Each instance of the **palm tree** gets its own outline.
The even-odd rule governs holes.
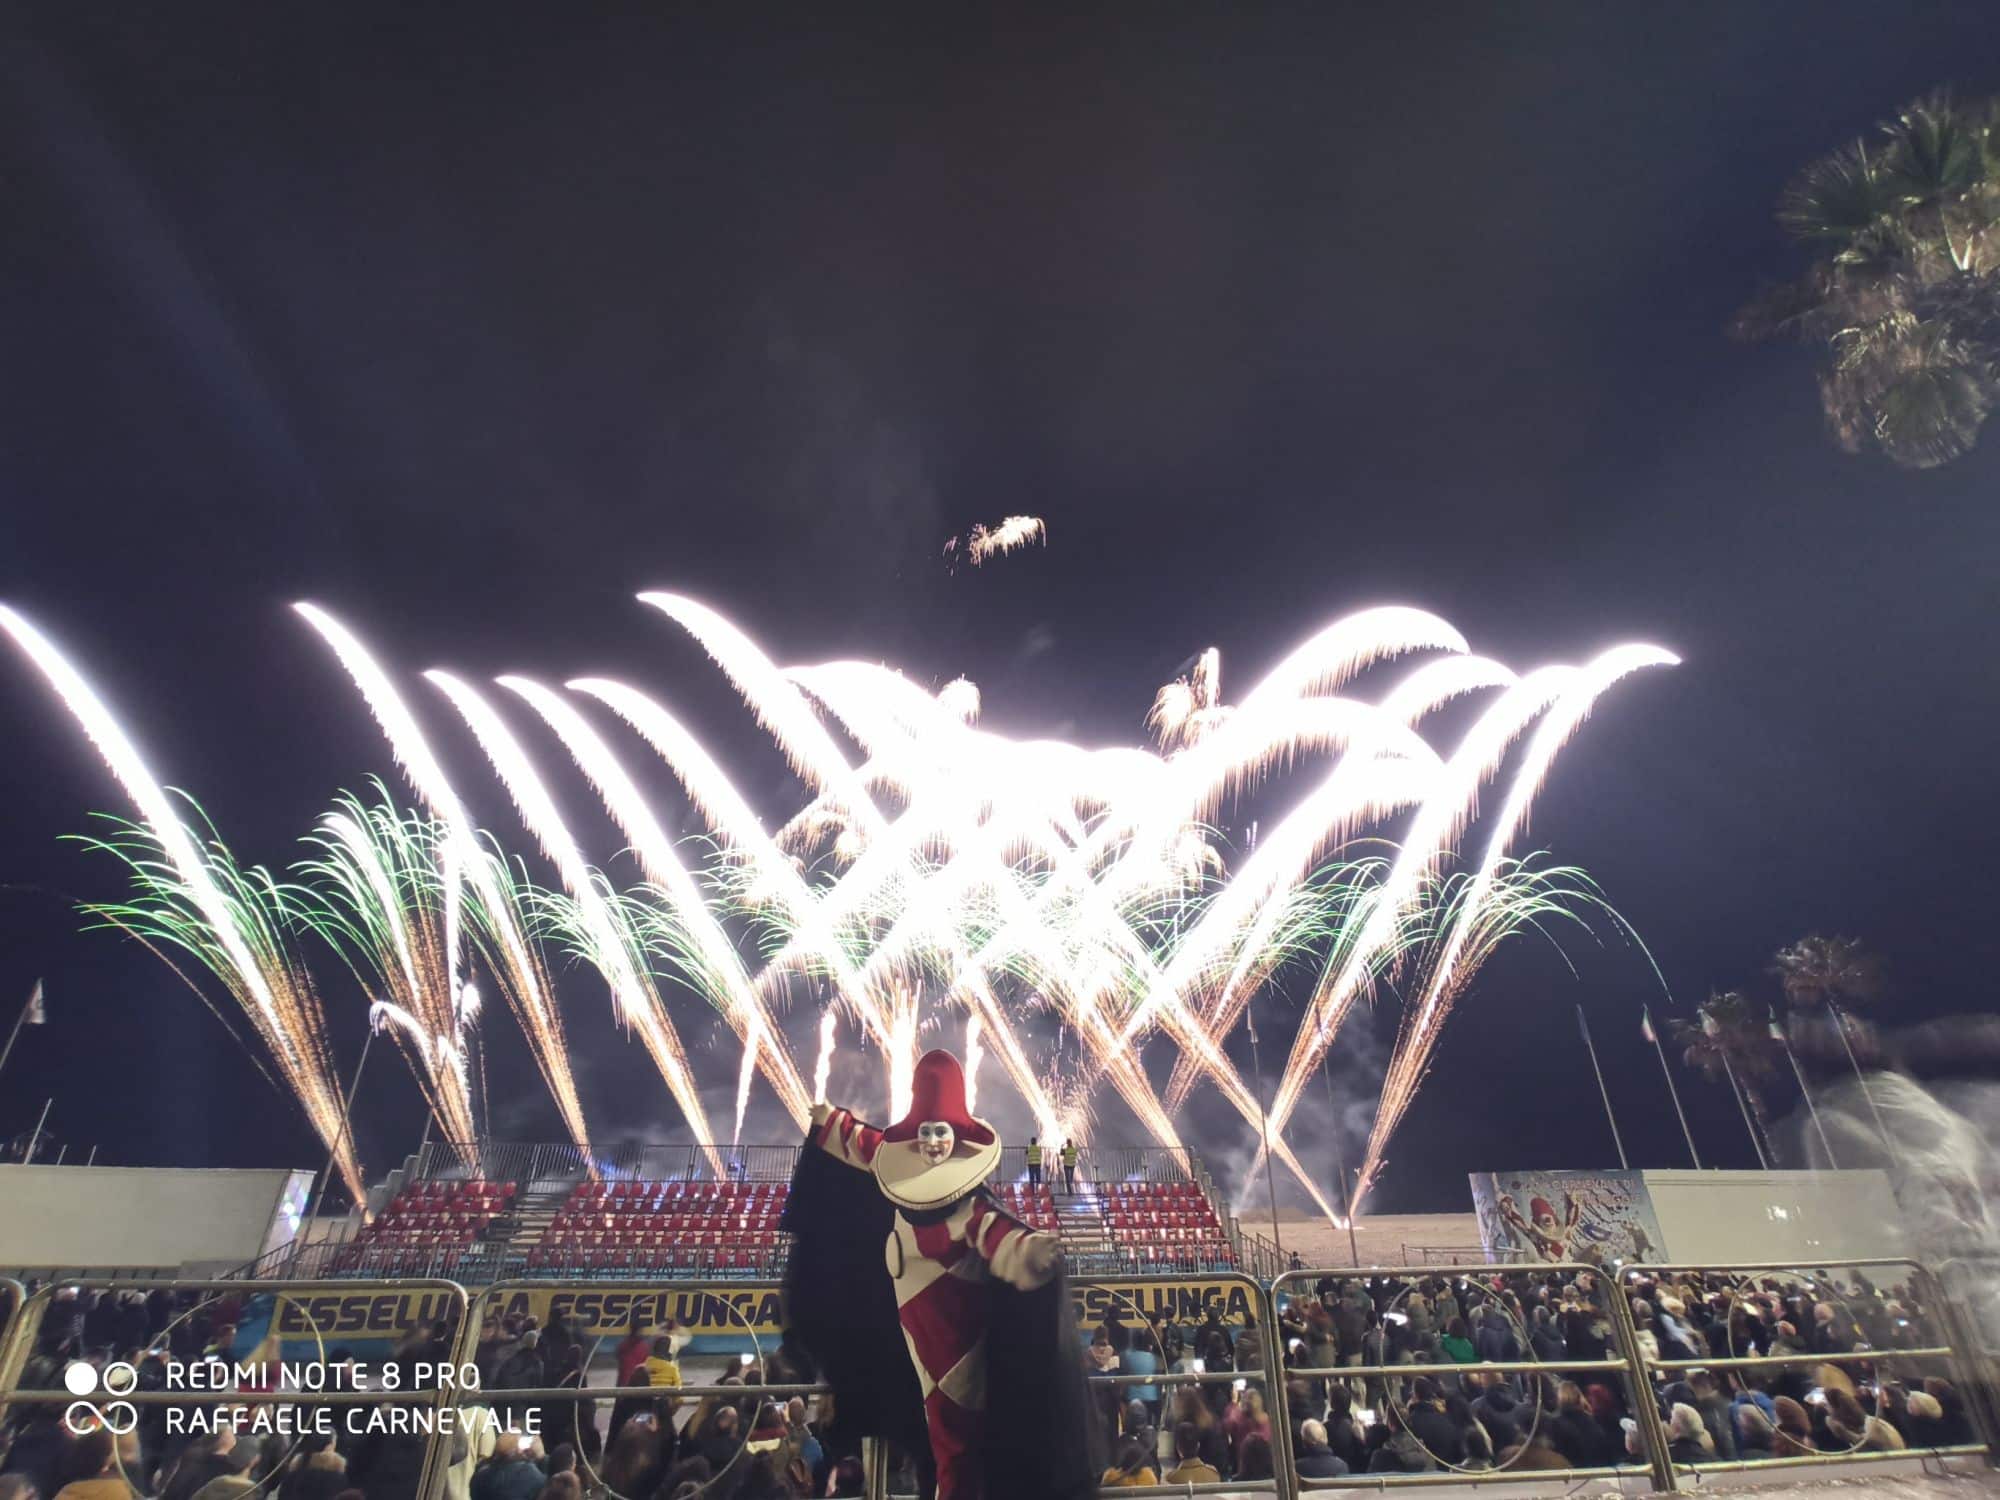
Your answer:
[[[1767,291],[1737,315],[1731,330],[1746,339],[1790,334],[1822,347],[1826,358],[1819,377],[1823,406],[1837,442],[1852,453],[1874,444],[1898,464],[1922,468],[1949,462],[1970,450],[2000,394],[2000,99],[1963,104],[1943,89],[1917,100],[1880,126],[1880,142],[1855,141],[1806,166],[1782,192],[1777,216],[1786,233],[1814,248],[1815,258],[1802,277]]]
[[[1745,1111],[1745,1122],[1761,1160],[1768,1163],[1769,1113],[1760,1085],[1777,1075],[1777,1049],[1770,1036],[1768,1024],[1739,991],[1712,992],[1696,1021],[1672,1021],[1671,1026],[1677,1041],[1683,1046],[1683,1062],[1699,1071],[1709,1082],[1728,1081]]]
[[[1880,998],[1884,989],[1884,971],[1878,958],[1868,953],[1857,939],[1814,934],[1804,937],[1774,955],[1773,968],[1794,1011],[1825,1010],[1848,1058],[1886,1148],[1890,1139],[1854,1052],[1848,1008],[1867,1005]]]

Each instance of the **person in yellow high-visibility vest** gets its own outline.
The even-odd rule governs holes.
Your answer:
[[[1060,1160],[1067,1193],[1072,1194],[1076,1193],[1076,1172],[1080,1153],[1072,1137],[1065,1140],[1060,1153]]]
[[[1028,1180],[1031,1186],[1040,1187],[1042,1180],[1042,1160],[1043,1154],[1037,1137],[1031,1137],[1026,1147],[1026,1160]]]

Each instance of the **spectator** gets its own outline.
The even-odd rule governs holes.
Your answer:
[[[38,1403],[27,1408],[0,1470],[0,1474],[29,1481],[39,1496],[51,1496],[61,1481],[63,1459],[72,1440],[62,1424],[61,1405]]]
[[[739,1413],[735,1407],[725,1405],[716,1409],[704,1425],[705,1430],[696,1436],[696,1448],[700,1455],[708,1461],[712,1472],[719,1472],[734,1460],[742,1444]]]
[[[1473,1413],[1489,1435],[1495,1450],[1512,1447],[1522,1441],[1524,1425],[1533,1421],[1533,1417],[1525,1412],[1522,1403],[1505,1375],[1493,1374],[1473,1407]]]
[[[1112,1467],[1106,1471],[1100,1482],[1100,1488],[1132,1488],[1158,1485],[1159,1479],[1141,1442],[1128,1438],[1121,1442]]]
[[[1298,1472],[1303,1476],[1313,1478],[1337,1478],[1350,1473],[1348,1464],[1333,1452],[1328,1440],[1327,1428],[1320,1421],[1309,1418],[1300,1425],[1299,1448],[1296,1461]]]
[[[1447,1323],[1445,1332],[1439,1341],[1446,1359],[1456,1363],[1469,1364],[1477,1362],[1479,1357],[1477,1350],[1467,1334],[1467,1326],[1463,1318],[1454,1316]]]
[[[1570,1461],[1551,1442],[1547,1433],[1537,1427],[1524,1442],[1503,1449],[1497,1457],[1496,1468],[1512,1471],[1560,1471],[1571,1467]]]
[[[55,1492],[54,1500],[131,1500],[136,1493],[121,1475],[117,1441],[109,1431],[100,1429],[78,1438],[65,1456],[62,1472],[66,1482]]]
[[[236,1465],[230,1456],[236,1444],[236,1434],[226,1425],[214,1432],[195,1439],[185,1447],[160,1493],[160,1500],[191,1500],[195,1493],[213,1479],[236,1472]]]
[[[1548,1424],[1550,1444],[1574,1467],[1597,1467],[1611,1464],[1615,1455],[1608,1435],[1589,1410],[1582,1391],[1573,1381],[1564,1381],[1559,1385],[1555,1414]]]
[[[583,1488],[576,1474],[571,1471],[551,1475],[538,1494],[535,1500],[583,1500]]]
[[[608,1488],[616,1494],[639,1496],[648,1494],[660,1484],[660,1477],[673,1458],[674,1431],[671,1423],[661,1423],[651,1412],[642,1412],[630,1418],[607,1448],[602,1469],[602,1476]]]
[[[1771,1458],[1776,1430],[1771,1419],[1760,1406],[1749,1402],[1738,1402],[1733,1408],[1736,1433],[1737,1457],[1743,1461],[1759,1461]]]
[[[1179,1430],[1183,1427],[1194,1428],[1197,1445],[1194,1456],[1205,1466],[1220,1470],[1230,1462],[1228,1441],[1221,1425],[1199,1387],[1182,1387],[1174,1397],[1174,1410],[1177,1458],[1185,1458],[1178,1446]]]
[[[1431,1376],[1419,1376],[1414,1383],[1412,1399],[1402,1416],[1400,1424],[1392,1423],[1392,1427],[1402,1426],[1431,1460],[1441,1465],[1454,1466],[1464,1462],[1464,1452],[1460,1429],[1446,1413],[1442,1390]]]
[[[1272,1478],[1274,1474],[1271,1444],[1267,1432],[1263,1435],[1253,1434],[1244,1438],[1234,1478],[1247,1481]]]
[[[1772,1446],[1772,1456],[1781,1458],[1807,1455],[1817,1451],[1817,1446],[1813,1441],[1810,1417],[1802,1405],[1788,1396],[1775,1397],[1776,1429]]]
[[[1334,1382],[1327,1393],[1327,1412],[1324,1425],[1330,1450],[1346,1464],[1350,1473],[1366,1472],[1368,1456],[1363,1436],[1353,1417],[1352,1411],[1353,1393],[1346,1383]]]
[[[1700,1412],[1694,1407],[1683,1402],[1676,1402],[1671,1406],[1667,1428],[1669,1457],[1676,1464],[1701,1464],[1713,1460],[1713,1445]]]
[[[1687,1384],[1694,1398],[1692,1403],[1701,1414],[1710,1439],[1713,1458],[1720,1461],[1732,1461],[1737,1458],[1734,1426],[1727,1401],[1712,1375],[1704,1370],[1690,1373]]]
[[[1435,1459],[1418,1441],[1396,1409],[1392,1406],[1385,1409],[1385,1422],[1370,1429],[1368,1440],[1371,1451],[1369,1470],[1374,1473],[1423,1472],[1437,1467]]]
[[[1903,1451],[1906,1445],[1902,1435],[1891,1425],[1877,1416],[1866,1413],[1851,1392],[1841,1385],[1831,1384],[1825,1387],[1827,1425],[1833,1441],[1847,1450],[1874,1452]]]
[[[257,1438],[240,1438],[227,1455],[230,1470],[211,1479],[194,1492],[192,1500],[242,1500],[257,1493],[263,1488],[261,1465],[264,1455],[264,1444]]]
[[[1132,1341],[1118,1353],[1117,1373],[1130,1375],[1158,1375],[1162,1366],[1157,1352]],[[1161,1404],[1160,1388],[1156,1385],[1149,1383],[1123,1387],[1126,1401],[1137,1401],[1143,1405],[1150,1420],[1157,1421]]]
[[[32,1479],[22,1472],[0,1474],[0,1500],[41,1500],[41,1492]]]
[[[531,1443],[524,1443],[518,1434],[502,1432],[497,1438],[493,1457],[474,1477],[471,1488],[472,1500],[536,1500],[546,1481],[545,1471],[533,1460]]]
[[[1270,1421],[1264,1407],[1262,1392],[1238,1380],[1236,1398],[1224,1414],[1222,1428],[1230,1447],[1233,1471],[1240,1477],[1243,1471],[1243,1447],[1252,1438],[1259,1438],[1268,1446],[1271,1436]]]
[[[1925,1390],[1910,1392],[1905,1401],[1904,1434],[1909,1446],[1915,1448],[1934,1448],[1947,1446],[1954,1440],[1949,1433],[1943,1407],[1937,1398]]]
[[[1458,1466],[1474,1473],[1494,1468],[1496,1451],[1502,1444],[1488,1428],[1474,1416],[1472,1407],[1460,1394],[1452,1393],[1444,1398],[1444,1413],[1454,1432],[1460,1453]],[[1508,1447],[1519,1436],[1511,1426],[1503,1429],[1508,1435]]]
[[[816,1474],[820,1471],[824,1457],[823,1446],[813,1432],[807,1418],[807,1407],[803,1398],[793,1397],[786,1405],[785,1416],[788,1433],[808,1474]]]
[[[1175,1466],[1164,1475],[1164,1482],[1171,1485],[1220,1483],[1222,1477],[1218,1469],[1202,1457],[1203,1435],[1194,1422],[1182,1421],[1176,1427],[1174,1433]],[[1196,1403],[1205,1412],[1205,1403]]]
[[[596,1401],[580,1397],[573,1400],[553,1400],[543,1404],[541,1427],[544,1444],[561,1443],[580,1451],[594,1464],[601,1455],[602,1445],[595,1421]],[[554,1371],[552,1383],[565,1389],[583,1390],[588,1383],[581,1346],[571,1341],[559,1346],[563,1351],[561,1366]]]
[[[301,1438],[278,1490],[279,1500],[330,1500],[347,1486],[346,1461],[334,1447],[331,1436],[315,1433]]]

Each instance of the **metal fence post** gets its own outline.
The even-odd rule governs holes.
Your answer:
[[[1963,1260],[1945,1260],[1935,1272],[1920,1264],[1913,1270],[1925,1294],[1924,1304],[1937,1310],[1953,1349],[1951,1365],[1978,1438],[1987,1447],[1989,1460],[2000,1465],[2000,1395],[1992,1378],[1991,1363],[1977,1309],[1970,1296],[1956,1297],[1949,1283],[1951,1270],[1957,1269],[1964,1278],[1971,1275]]]
[[[862,1440],[864,1476],[864,1494],[867,1500],[888,1500],[888,1445],[884,1440],[865,1436]]]
[[[1601,1275],[1598,1279],[1603,1291],[1616,1345],[1627,1366],[1627,1393],[1656,1492],[1670,1493],[1677,1489],[1677,1477],[1668,1449],[1668,1438],[1653,1388],[1654,1376],[1644,1357],[1622,1275],[1608,1279]]]
[[[1274,1288],[1260,1284],[1256,1301],[1263,1332],[1266,1380],[1265,1401],[1272,1415],[1273,1467],[1276,1494],[1280,1500],[1298,1500],[1296,1459],[1292,1441],[1292,1416],[1289,1405],[1288,1379],[1283,1358],[1284,1349],[1278,1338],[1278,1320]]]

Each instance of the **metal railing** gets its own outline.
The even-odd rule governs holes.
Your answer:
[[[51,1284],[28,1297],[0,1345],[0,1421],[16,1406],[63,1406],[62,1424],[75,1435],[100,1426],[118,1436],[138,1430],[144,1409],[163,1406],[165,1430],[203,1432],[222,1422],[256,1432],[260,1421],[270,1433],[293,1438],[289,1449],[296,1452],[305,1435],[297,1409],[347,1411],[359,1407],[442,1410],[455,1401],[455,1384],[444,1370],[428,1385],[357,1389],[333,1381],[333,1388],[304,1388],[296,1373],[311,1367],[326,1370],[332,1342],[350,1336],[344,1326],[322,1327],[308,1299],[323,1293],[338,1299],[421,1296],[443,1298],[450,1311],[445,1321],[464,1325],[471,1305],[463,1286],[440,1280],[375,1283],[209,1279],[148,1281],[89,1278],[61,1283],[62,1289],[83,1292],[163,1291],[177,1299],[187,1293],[214,1293],[179,1314],[171,1328],[220,1298],[272,1296],[271,1337],[275,1339],[287,1315],[295,1317],[316,1347],[311,1361],[277,1361],[246,1389],[209,1373],[224,1362],[218,1355],[179,1360],[158,1337],[136,1367],[111,1364],[82,1391],[68,1383],[68,1368],[53,1386],[26,1388],[21,1382],[59,1288]],[[424,1444],[424,1463],[416,1495],[442,1495],[448,1446],[431,1439]],[[161,1385],[145,1386],[146,1367],[158,1360]]]
[[[1649,1470],[1655,1489],[1673,1489],[1672,1472],[1666,1464],[1667,1443],[1630,1316],[1620,1297],[1605,1298],[1618,1357],[1595,1360],[1448,1361],[1289,1367],[1280,1390],[1280,1418],[1273,1418],[1273,1439],[1281,1454],[1279,1468],[1291,1478],[1295,1493],[1339,1487],[1355,1479],[1319,1479],[1300,1476],[1293,1447],[1289,1381],[1379,1381],[1386,1403],[1406,1431],[1404,1386],[1421,1378],[1461,1380],[1469,1375],[1615,1374],[1625,1386],[1629,1412],[1638,1425],[1644,1459],[1638,1464],[1547,1471],[1513,1467],[1528,1451],[1526,1439],[1512,1458],[1480,1471],[1448,1460],[1428,1448],[1412,1429],[1410,1434],[1438,1471],[1368,1475],[1366,1484],[1423,1485],[1528,1481],[1552,1471],[1569,1480],[1630,1474],[1635,1467]],[[1290,1287],[1326,1280],[1344,1281],[1387,1278],[1408,1284],[1405,1267],[1334,1267],[1285,1271],[1271,1281],[1270,1304],[1274,1317],[1284,1310]],[[1427,1277],[1460,1278],[1485,1277],[1515,1274],[1598,1275],[1597,1268],[1581,1263],[1518,1263],[1493,1265],[1482,1263],[1424,1268]],[[1528,1348],[1528,1330],[1520,1328],[1519,1343]],[[1541,1413],[1537,1390],[1536,1426]]]
[[[1273,1476],[1213,1483],[1169,1483],[1117,1486],[1119,1495],[1148,1496],[1287,1494],[1278,1477],[1275,1442],[1283,1410],[1275,1390],[1283,1383],[1266,1289],[1239,1270],[1192,1274],[1071,1278],[1070,1284],[1085,1337],[1098,1322],[1123,1324],[1133,1344],[1150,1345],[1162,1368],[1156,1373],[1091,1373],[1086,1381],[1094,1399],[1131,1389],[1175,1390],[1228,1385],[1238,1394],[1253,1386],[1259,1388],[1269,1411],[1273,1437]],[[1232,1347],[1231,1368],[1172,1371],[1166,1367],[1172,1334],[1184,1341],[1212,1327],[1222,1330]],[[1249,1337],[1257,1363],[1242,1364],[1242,1340]],[[1243,1310],[1239,1315],[1226,1292],[1233,1288]]]
[[[1822,1262],[1809,1269],[1773,1263],[1636,1266],[1613,1274],[1583,1263],[1328,1267],[1283,1271],[1264,1283],[1240,1271],[1197,1269],[1185,1274],[1078,1274],[1070,1281],[1080,1331],[1113,1321],[1159,1357],[1159,1371],[1091,1374],[1087,1389],[1117,1417],[1125,1389],[1148,1388],[1167,1407],[1178,1390],[1260,1387],[1271,1418],[1272,1477],[1144,1487],[1138,1495],[1267,1494],[1288,1500],[1325,1489],[1542,1482],[1568,1487],[1585,1478],[1644,1476],[1655,1491],[1672,1492],[1710,1473],[1972,1456],[1994,1451],[1994,1340],[1967,1296],[1983,1269],[1949,1261],[1938,1275],[1907,1259]],[[560,1318],[592,1356],[633,1329],[677,1323],[692,1335],[740,1337],[755,1354],[777,1347],[782,1316],[775,1281],[676,1276],[561,1280],[543,1276],[499,1280],[478,1296],[447,1278],[65,1282],[83,1289],[272,1297],[270,1336],[309,1346],[320,1362],[335,1341],[405,1340],[420,1323],[456,1320],[448,1350],[455,1369],[477,1363],[487,1322],[512,1312],[530,1312],[546,1326]],[[1454,1392],[1465,1378],[1502,1379],[1526,1393],[1519,1425],[1523,1451],[1553,1418],[1550,1383],[1590,1376],[1621,1389],[1634,1433],[1628,1462],[1550,1469],[1524,1467],[1521,1453],[1480,1468],[1445,1461],[1419,1472],[1374,1472],[1329,1479],[1302,1476],[1294,1443],[1298,1394],[1345,1383],[1417,1438],[1407,1420],[1421,1377]],[[1890,1451],[1823,1450],[1757,1459],[1674,1460],[1661,1411],[1667,1387],[1698,1369],[1716,1375],[1830,1367],[1890,1374],[1946,1371],[1980,1440]],[[1285,1364],[1284,1316],[1319,1280],[1366,1285],[1373,1326],[1387,1330],[1408,1302],[1376,1300],[1384,1287],[1445,1289],[1469,1314],[1480,1304],[1501,1309],[1523,1352],[1534,1345],[1503,1293],[1527,1293],[1523,1278],[1556,1278],[1575,1294],[1574,1311],[1602,1321],[1603,1356],[1404,1363],[1386,1354],[1375,1363]],[[563,1403],[818,1397],[822,1385],[718,1383],[674,1388],[574,1385],[483,1391],[440,1378],[414,1390],[109,1388],[81,1401],[45,1370],[39,1390],[21,1384],[59,1288],[25,1294],[17,1284],[0,1281],[14,1314],[0,1324],[0,1418],[13,1406],[60,1404],[135,1426],[143,1409],[345,1408],[390,1405],[456,1412],[471,1405],[577,1412]],[[1642,1284],[1698,1280],[1700,1294],[1798,1295],[1841,1304],[1837,1273],[1885,1269],[1911,1284],[1913,1300],[1938,1326],[1908,1329],[1909,1346],[1798,1353],[1715,1351],[1698,1358],[1649,1354],[1633,1312]],[[453,1444],[443,1436],[427,1441],[417,1500],[442,1497]],[[887,1496],[887,1455],[879,1447],[866,1464],[870,1497]],[[1177,1343],[1193,1356],[1169,1367]]]
[[[1967,1410],[1981,1441],[1936,1447],[1866,1450],[1867,1431],[1850,1448],[1754,1459],[1712,1460],[1674,1466],[1696,1474],[1889,1461],[1927,1455],[1976,1455],[1997,1452],[1993,1430],[1971,1390],[1980,1382],[1962,1338],[1951,1332],[1953,1320],[1938,1279],[1913,1258],[1818,1261],[1808,1268],[1793,1263],[1765,1262],[1706,1265],[1671,1263],[1626,1267],[1617,1282],[1620,1296],[1611,1300],[1630,1311],[1630,1287],[1639,1280],[1689,1274],[1747,1279],[1797,1277],[1816,1303],[1830,1296],[1844,1302],[1846,1295],[1832,1280],[1832,1272],[1904,1268],[1919,1286],[1932,1292],[1924,1305],[1940,1322],[1941,1341],[1917,1346],[1782,1354],[1762,1353],[1677,1359],[1650,1357],[1643,1362],[1653,1378],[1676,1377],[1698,1371],[1810,1369],[1941,1364],[1952,1371],[1957,1389],[1968,1396]]]
[[[723,1162],[723,1181],[789,1182],[801,1147],[797,1144],[767,1145],[632,1144],[594,1147],[587,1153],[572,1144],[489,1141],[463,1143],[430,1140],[417,1154],[411,1176],[419,1180],[477,1179],[551,1185],[591,1178],[706,1181],[718,1180],[710,1152]],[[1202,1181],[1197,1161],[1185,1148],[1084,1146],[1079,1151],[1078,1180],[1089,1183]],[[1018,1181],[1026,1176],[1025,1144],[1004,1148],[991,1176],[997,1181]],[[1043,1182],[1053,1186],[1062,1181],[1058,1146],[1043,1147]]]
[[[781,1331],[760,1316],[777,1299],[777,1282],[719,1284],[701,1280],[565,1283],[544,1278],[495,1283],[476,1303],[460,1330],[453,1361],[461,1366],[477,1363],[486,1319],[519,1297],[563,1315],[563,1321],[585,1350],[585,1372],[606,1343],[644,1326],[664,1327],[670,1319],[695,1336],[741,1333],[759,1354],[776,1347]],[[455,1393],[454,1404],[473,1396],[486,1403],[567,1404],[573,1424],[569,1434],[544,1434],[545,1443],[574,1441],[579,1468],[591,1493],[601,1485],[611,1500],[634,1500],[609,1487],[589,1459],[580,1436],[581,1406],[588,1402],[593,1426],[597,1402],[640,1401],[675,1404],[720,1399],[786,1402],[793,1397],[817,1398],[832,1393],[825,1383],[729,1383],[625,1386],[615,1383],[609,1386],[569,1385]],[[710,1477],[711,1483],[749,1457],[749,1420],[739,1423],[742,1438],[726,1467]],[[869,1498],[881,1500],[884,1465],[870,1464]],[[745,1299],[755,1299],[755,1315],[744,1312]],[[676,1315],[692,1306],[699,1320]]]

